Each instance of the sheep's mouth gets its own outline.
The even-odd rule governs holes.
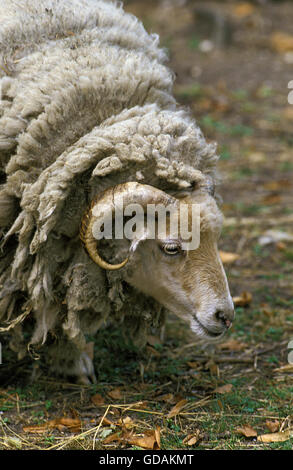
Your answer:
[[[224,334],[226,332],[224,331],[216,332],[209,329],[202,324],[198,319],[196,315],[194,315],[193,318],[206,336],[214,338],[218,338]]]

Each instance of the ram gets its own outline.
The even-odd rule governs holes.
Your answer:
[[[172,94],[173,75],[166,65],[166,52],[158,46],[158,37],[147,33],[137,18],[124,12],[120,4],[102,0],[3,0],[0,5],[0,75],[1,79],[0,130],[0,233],[1,237],[0,272],[0,332],[11,335],[10,346],[22,358],[29,348],[48,347],[49,362],[56,371],[77,376],[80,381],[95,380],[93,365],[86,353],[86,336],[95,334],[104,324],[118,323],[120,330],[141,344],[145,341],[147,328],[162,324],[167,311],[172,311],[187,322],[200,341],[214,342],[224,335],[233,320],[234,310],[225,274],[217,249],[222,217],[214,196],[217,157],[215,145],[206,142],[200,129],[188,111],[178,106]],[[196,249],[184,249],[180,235],[173,237],[169,223],[164,236],[157,232],[155,238],[149,237],[147,227],[131,239],[96,239],[93,228],[99,220],[101,206],[111,219],[114,215],[115,201],[120,198],[128,205],[135,203],[146,210],[149,205],[159,205],[179,213],[183,205],[190,211],[196,203],[200,208],[200,246]]]

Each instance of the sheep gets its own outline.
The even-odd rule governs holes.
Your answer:
[[[167,66],[167,52],[159,46],[158,35],[147,33],[138,18],[124,12],[120,4],[106,0],[3,0],[0,5],[0,73],[1,83],[0,120],[0,226],[1,246],[0,269],[0,332],[11,334],[10,346],[21,359],[29,350],[37,352],[47,347],[46,358],[54,371],[76,377],[80,382],[95,381],[94,366],[87,353],[87,335],[93,335],[105,324],[117,323],[121,331],[141,346],[145,343],[147,328],[162,325],[168,312],[173,312],[189,324],[197,339],[207,342],[219,341],[231,325],[235,313],[226,277],[217,248],[223,218],[213,193],[217,178],[216,162],[218,158],[215,144],[207,142],[189,111],[179,106],[172,93],[174,75]],[[103,203],[112,214],[111,202],[115,196],[124,196],[129,203],[139,202],[144,208],[149,203],[159,203],[177,208],[200,204],[200,244],[197,249],[183,251],[181,238],[172,239],[170,231],[162,238],[148,239],[146,234],[134,240],[95,240],[91,227],[97,218],[98,204]]]

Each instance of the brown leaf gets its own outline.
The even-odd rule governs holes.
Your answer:
[[[195,369],[199,367],[200,365],[199,363],[195,361],[196,362],[192,361],[187,361],[187,365],[192,369]]]
[[[161,443],[160,428],[159,426],[156,426],[155,433],[156,440],[158,447],[159,450],[161,447]]]
[[[274,311],[271,310],[269,305],[265,303],[262,303],[261,306],[261,310],[264,314],[270,318],[274,316]]]
[[[286,120],[287,118],[289,121],[293,121],[293,110],[292,105],[285,107],[282,113]]]
[[[239,434],[244,435],[244,436],[249,438],[250,437],[255,437],[257,436],[257,432],[249,425],[243,425],[245,426],[238,427],[236,430]]]
[[[55,426],[60,430],[67,428],[69,431],[74,432],[80,432],[81,430],[81,422],[79,418],[71,418],[64,417],[57,419],[57,420],[53,420],[53,427],[54,425],[54,421],[55,421]]]
[[[232,12],[236,17],[240,18],[244,18],[251,15],[255,10],[255,6],[248,2],[242,2],[232,8]]]
[[[97,406],[103,405],[105,401],[103,397],[99,394],[96,394],[91,397],[91,399],[92,403]]]
[[[128,416],[124,418],[122,418],[122,423],[121,423],[123,427],[124,428],[130,430],[128,429],[133,429],[136,425],[136,424],[132,418]]]
[[[220,371],[218,366],[213,360],[209,360],[206,364],[206,366],[209,370],[211,375],[213,375],[219,377],[220,375]]]
[[[160,449],[160,432],[159,427],[155,430],[146,431],[143,435],[133,435],[128,438],[123,439],[129,444],[141,447],[142,449],[156,450]]]
[[[246,292],[242,292],[240,296],[233,297],[232,299],[235,306],[247,306],[251,303],[252,299],[252,295],[250,292],[244,291]]]
[[[118,424],[105,417],[103,417],[102,420],[101,425],[111,426],[115,426]]]
[[[280,426],[280,424],[278,420],[270,421],[272,420],[266,420],[265,425],[266,423],[266,426],[271,433],[274,433],[278,431]]]
[[[23,427],[23,431],[29,433],[36,433],[40,434],[48,431],[49,428],[47,424],[45,422],[45,424],[29,426],[25,426]]]
[[[119,432],[118,432],[111,434],[108,436],[103,440],[103,444],[108,444],[115,441],[119,441],[120,442],[122,438],[122,434],[120,430]]]
[[[183,440],[182,443],[186,445],[191,446],[197,443],[200,439],[200,431],[198,428],[196,431],[191,434],[187,435]]]
[[[172,404],[176,402],[174,395],[172,393],[168,393],[168,394],[161,395],[155,399],[159,400],[157,401],[161,401]]]
[[[291,51],[293,51],[293,36],[282,32],[277,32],[271,35],[271,45],[274,50],[280,53],[285,53]]]
[[[263,198],[262,201],[264,204],[269,205],[279,204],[281,201],[281,196],[278,194],[270,194],[272,195],[268,195]]]
[[[48,421],[40,425],[28,426],[23,427],[23,432],[36,433],[43,433],[51,429],[58,429],[59,431],[68,430],[71,432],[81,432],[81,422],[79,418],[69,418],[63,417]]]
[[[120,389],[119,388],[115,388],[108,392],[107,393],[109,397],[116,400],[117,399],[122,399],[123,397],[123,396]]]
[[[293,429],[288,429],[285,431],[275,433],[265,434],[258,436],[257,439],[260,442],[266,443],[279,442],[283,442],[290,439],[292,436],[293,438]]]
[[[223,263],[226,264],[232,263],[241,257],[240,256],[240,255],[235,253],[227,252],[219,250],[220,257]]]
[[[178,415],[184,406],[186,405],[187,401],[186,399],[182,399],[173,407],[172,408],[169,413],[168,412],[167,418],[170,418]]]
[[[214,390],[214,393],[218,393],[223,394],[231,392],[231,391],[233,388],[233,384],[225,384],[225,385],[218,387]]]
[[[281,190],[285,188],[291,187],[292,183],[287,179],[280,179],[282,180],[270,181],[269,181],[263,184],[263,188],[270,191],[277,191]],[[292,105],[290,108],[293,111]],[[293,115],[292,118],[293,120]]]
[[[217,349],[223,350],[236,351],[241,351],[246,349],[247,348],[247,344],[239,341],[235,339],[231,338],[231,339],[227,341],[217,345]]]

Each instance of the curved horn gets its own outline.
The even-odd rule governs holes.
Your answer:
[[[129,258],[127,258],[121,263],[113,265],[108,263],[101,258],[97,249],[97,240],[93,234],[93,228],[94,224],[99,217],[99,207],[103,206],[103,216],[113,216],[116,208],[116,204],[118,195],[123,202],[123,206],[134,203],[141,205],[145,211],[147,204],[162,204],[166,206],[179,203],[177,199],[158,189],[148,185],[135,182],[127,182],[108,189],[94,199],[85,214],[82,220],[80,233],[80,237],[86,249],[92,260],[102,268],[109,270],[117,270],[122,268],[127,263]]]

